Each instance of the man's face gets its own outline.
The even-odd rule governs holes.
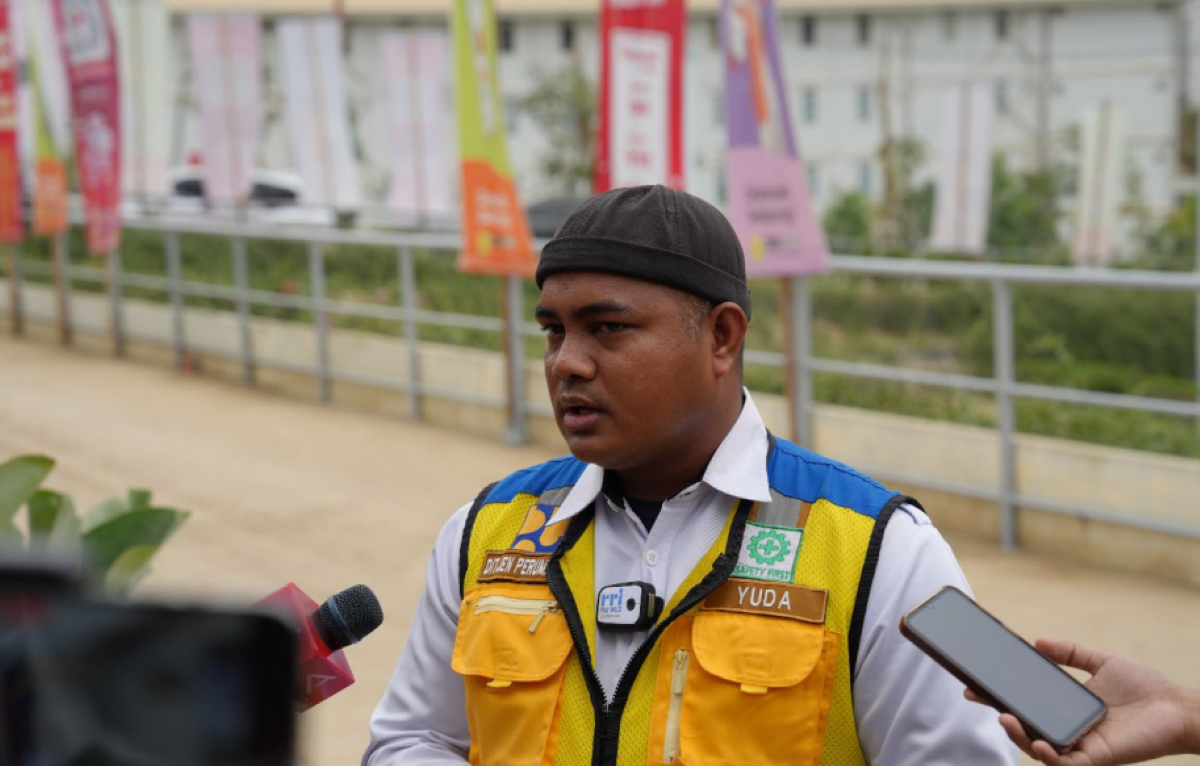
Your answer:
[[[545,373],[556,421],[572,453],[578,458],[616,471],[645,467],[671,459],[705,423],[717,392],[712,360],[712,341],[702,327],[698,332],[688,325],[689,303],[685,294],[661,285],[627,277],[593,272],[567,272],[553,275],[545,280],[536,315],[546,334]]]

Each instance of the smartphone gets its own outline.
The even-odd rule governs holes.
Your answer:
[[[1066,752],[1104,717],[1107,709],[1102,700],[1000,622],[959,589],[948,585],[903,617],[900,626],[901,633],[983,699],[1002,711],[1011,713],[1019,720],[1031,738],[1044,740],[1061,752]]]
[[[0,616],[0,763],[18,766],[71,766],[78,764],[113,766],[289,766],[295,762],[293,693],[295,681],[295,637],[293,631],[276,618],[252,611],[101,601],[70,593],[42,599],[37,608]]]

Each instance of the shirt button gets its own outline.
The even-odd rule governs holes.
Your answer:
[[[653,549],[650,549],[645,552],[644,557],[645,562],[650,566],[656,566],[659,562],[659,555],[657,551]]]

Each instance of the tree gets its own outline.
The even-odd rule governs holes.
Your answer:
[[[1003,156],[996,153],[992,163],[992,187],[990,204],[988,237],[989,247],[1000,253],[1001,258],[1016,256],[1023,261],[1036,254],[1036,260],[1063,263],[1067,261],[1067,252],[1058,235],[1058,198],[1063,189],[1064,169],[1050,169],[1021,172],[1011,170]]]
[[[573,57],[565,68],[550,72],[538,69],[533,72],[534,85],[528,94],[517,102],[517,108],[529,115],[544,133],[546,150],[540,158],[541,168],[547,179],[565,195],[584,195],[591,189],[595,159],[596,107],[595,85],[588,78],[577,57]]]

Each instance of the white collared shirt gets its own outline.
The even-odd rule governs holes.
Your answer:
[[[869,763],[881,766],[1016,764],[1017,752],[997,723],[994,711],[963,699],[962,685],[899,634],[900,616],[947,583],[970,591],[951,550],[921,510],[906,503],[888,522],[866,611],[853,683],[855,715],[860,742]],[[595,582],[597,591],[608,584],[635,581],[650,582],[666,603],[717,538],[737,499],[770,502],[766,464],[769,435],[748,393],[740,417],[712,458],[701,480],[665,502],[649,533],[627,504],[615,508],[601,492],[604,472],[599,466],[589,465],[550,521],[555,522],[573,517],[595,503]],[[459,550],[469,502],[448,521],[438,539],[429,566],[426,585],[409,637],[393,677],[371,720],[371,741],[362,763],[373,766],[405,764],[464,764],[469,744],[462,679],[450,668],[459,604]],[[610,699],[623,668],[647,634],[596,630],[596,671]]]

